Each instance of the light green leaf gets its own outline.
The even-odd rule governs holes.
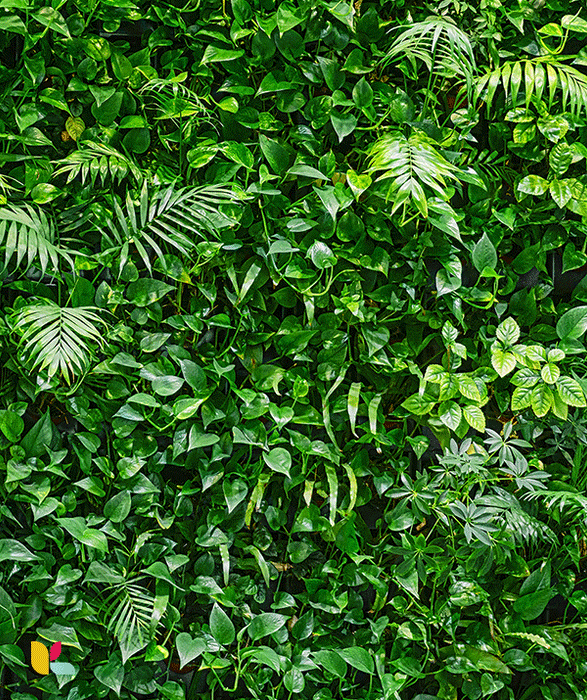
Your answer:
[[[561,376],[556,381],[556,388],[563,401],[568,405],[576,407],[583,407],[587,406],[582,388],[578,382],[572,378],[567,376]]]
[[[469,425],[476,430],[482,433],[485,433],[485,416],[479,407],[471,405],[463,407],[463,416]]]

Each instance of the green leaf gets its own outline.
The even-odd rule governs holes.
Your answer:
[[[318,170],[310,166],[303,164],[298,164],[293,166],[288,170],[287,175],[296,175],[310,178],[315,179],[328,180],[328,178],[325,174]]]
[[[507,346],[511,346],[518,342],[520,335],[520,329],[516,321],[513,318],[509,317],[500,323],[496,331],[496,335],[497,339]]]
[[[66,22],[62,15],[55,9],[53,7],[45,6],[40,9],[36,12],[32,14],[32,17],[44,26],[61,34],[67,38],[72,39]]]
[[[324,669],[338,678],[345,678],[347,671],[347,666],[346,662],[337,651],[324,649],[313,653],[312,656],[313,660],[320,664]]]
[[[553,395],[551,389],[544,383],[540,383],[533,388],[531,396],[531,405],[536,415],[540,417],[546,415],[553,405]]]
[[[517,186],[517,190],[522,193],[536,195],[541,195],[548,191],[549,185],[548,180],[536,175],[529,175],[520,180]]]
[[[53,88],[47,88],[39,93],[39,98],[40,100],[68,113],[69,115],[70,111],[69,106],[61,92]]]
[[[81,652],[82,648],[78,640],[77,634],[74,628],[54,622],[49,628],[37,628],[36,632],[40,637],[53,643],[58,642],[65,646],[70,646],[76,648]]]
[[[370,653],[364,648],[356,646],[344,649],[338,649],[337,652],[349,665],[365,673],[372,675],[374,672],[374,660]]]
[[[117,696],[120,696],[120,692],[125,673],[123,665],[114,657],[111,657],[108,662],[95,667],[94,674],[97,680],[101,683],[115,692]]]
[[[5,15],[0,18],[0,31],[5,32],[9,32],[18,33],[23,35],[27,34],[27,29],[24,23],[21,18],[15,15]]]
[[[455,431],[461,422],[462,412],[460,407],[455,401],[444,401],[439,407],[438,418],[450,429]]]
[[[369,188],[372,183],[371,175],[365,174],[360,175],[353,170],[349,169],[346,174],[346,180],[356,200],[358,200],[361,194]]]
[[[354,33],[354,26],[353,22],[354,14],[354,9],[352,3],[347,3],[341,0],[337,0],[334,2],[326,2],[323,0],[321,4],[338,20],[344,24]]]
[[[515,369],[517,364],[515,356],[512,352],[498,348],[492,349],[491,359],[492,365],[501,378],[505,376]]]
[[[463,376],[458,376],[458,388],[461,394],[472,401],[481,402],[481,395],[478,388],[476,383],[471,377]]]
[[[290,167],[292,158],[289,150],[276,141],[261,134],[259,138],[259,143],[263,154],[275,174],[281,175],[285,174]]]
[[[541,372],[542,379],[548,384],[554,384],[560,376],[560,370],[556,364],[550,362],[542,367]]]
[[[567,132],[569,128],[569,123],[562,115],[549,115],[539,118],[537,122],[538,130],[548,139],[554,143],[557,143]]]
[[[24,421],[18,414],[13,411],[7,410],[0,410],[0,429],[6,438],[12,442],[18,442],[24,429]]]
[[[129,491],[123,490],[108,500],[104,507],[104,515],[112,521],[116,523],[123,522],[127,517],[130,512],[131,506],[131,497]]]
[[[352,95],[353,100],[356,106],[361,109],[368,107],[373,103],[373,91],[366,79],[362,77],[353,88]]]
[[[369,356],[373,355],[379,350],[388,345],[390,337],[390,330],[385,326],[376,326],[373,324],[364,324],[361,329],[363,335],[367,343]]]
[[[245,481],[238,478],[231,482],[226,479],[223,482],[222,486],[225,499],[229,513],[233,511],[246,497],[248,492],[248,487]]]
[[[210,630],[215,640],[220,644],[224,646],[232,644],[235,638],[236,634],[234,625],[228,616],[217,603],[215,603],[210,614]]]
[[[330,116],[331,123],[340,143],[348,136],[353,133],[357,125],[357,119],[354,115],[349,113],[345,114],[339,114],[338,110],[333,110]]]
[[[233,50],[221,48],[208,44],[204,52],[201,62],[202,66],[210,63],[231,61],[240,58],[245,54],[244,50]]]
[[[482,433],[485,433],[485,417],[480,408],[476,406],[470,405],[463,407],[463,416],[469,425],[476,430]]]
[[[87,546],[92,547],[104,552],[108,552],[108,545],[107,538],[104,532],[90,528],[86,528],[77,539],[78,539]]]
[[[495,270],[497,265],[497,253],[493,244],[487,235],[484,232],[480,239],[474,246],[472,252],[472,260],[475,267],[480,273],[486,268],[493,270]]]
[[[130,283],[127,289],[127,298],[138,307],[145,307],[149,306],[163,298],[167,294],[174,290],[174,287],[156,279],[148,278],[142,278]]]
[[[526,620],[533,620],[540,616],[554,595],[550,588],[543,589],[521,596],[514,602],[513,607],[514,611],[520,615],[521,619]]]
[[[556,381],[556,388],[563,401],[568,405],[576,407],[583,407],[587,406],[584,394],[580,384],[572,378],[567,376],[560,376]]]
[[[54,200],[62,194],[62,190],[49,183],[40,183],[33,188],[31,192],[31,199],[37,204],[45,204]]]
[[[564,313],[558,321],[556,327],[557,336],[562,340],[578,340],[584,334],[587,329],[587,306],[578,306],[571,309]]]
[[[530,406],[532,402],[532,396],[533,388],[526,386],[519,386],[513,391],[511,402],[511,407],[513,411],[521,411]]]
[[[327,244],[326,244],[321,241],[316,241],[307,249],[306,257],[311,259],[315,266],[319,269],[325,269],[333,266],[337,263],[337,258]]]
[[[247,631],[252,641],[256,641],[261,638],[272,634],[284,627],[288,618],[287,616],[275,613],[262,613],[255,616],[248,626]]]
[[[175,647],[179,656],[181,669],[184,667],[207,650],[207,645],[203,638],[199,638],[193,639],[189,633],[182,632],[177,635],[175,642]]]
[[[270,449],[269,453],[263,453],[263,459],[267,465],[274,471],[284,474],[289,478],[292,459],[290,452],[287,449],[280,447]]]
[[[22,562],[35,561],[39,559],[37,555],[32,553],[25,545],[13,539],[0,539],[0,562],[5,561],[13,561]]]

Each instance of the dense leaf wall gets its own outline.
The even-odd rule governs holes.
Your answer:
[[[0,691],[15,700],[106,697],[418,700],[584,698],[587,605],[585,355],[587,320],[586,188],[587,16],[580,1],[394,2],[289,0],[79,1],[0,0],[0,243],[3,253],[0,442]],[[38,675],[30,667],[30,641],[62,644],[61,661],[73,664],[76,676]]]

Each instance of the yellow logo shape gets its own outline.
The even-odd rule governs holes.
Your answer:
[[[50,660],[49,655],[49,651],[45,645],[37,641],[31,641],[31,664],[34,671],[41,675],[49,675],[49,664]]]

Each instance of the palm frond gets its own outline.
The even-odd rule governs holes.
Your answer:
[[[421,60],[430,72],[449,78],[459,76],[465,79],[467,86],[471,87],[477,71],[475,59],[471,42],[467,34],[453,23],[444,18],[436,17],[430,17],[423,21],[415,23],[403,30],[394,42],[382,61],[383,65],[387,65],[391,61],[398,58],[408,58],[412,64],[413,68],[417,71],[416,59]]]
[[[143,85],[140,92],[147,93],[150,99],[154,102],[158,109],[157,120],[171,120],[175,122],[184,117],[207,114],[208,110],[202,99],[192,90],[182,83],[178,78],[172,79],[161,79],[157,78],[150,80]]]
[[[157,625],[157,619],[155,613],[155,600],[151,593],[143,586],[139,584],[144,578],[139,576],[115,585],[112,592],[107,596],[102,607],[102,613],[107,629],[117,640],[120,646],[123,663],[134,654],[144,648],[149,643]]]
[[[143,178],[140,168],[131,159],[112,147],[105,144],[95,143],[91,141],[83,141],[78,150],[73,151],[64,158],[56,161],[61,166],[54,172],[54,177],[67,174],[66,185],[79,175],[84,185],[89,176],[92,186],[95,186],[97,179],[101,181],[102,187],[115,181],[119,183],[130,174],[139,185]]]
[[[14,328],[21,336],[18,346],[22,348],[24,362],[29,365],[30,369],[47,370],[49,378],[60,372],[67,384],[71,384],[75,377],[87,371],[94,347],[103,343],[100,327],[104,322],[89,307],[63,308],[52,302],[44,300],[44,303],[37,303],[29,305],[16,312],[14,319]]]
[[[59,257],[66,259],[73,268],[74,264],[69,251],[56,242],[56,231],[53,223],[42,210],[33,208],[29,203],[18,206],[12,205],[0,208],[0,246],[4,247],[4,270],[8,265],[11,259],[16,255],[16,267],[26,258],[26,272],[36,258],[39,262],[44,275],[49,261],[55,270],[59,270]]]
[[[161,261],[164,262],[164,248],[173,249],[190,258],[199,240],[207,240],[208,234],[218,238],[218,230],[234,223],[232,219],[222,213],[219,208],[224,204],[233,203],[241,197],[237,192],[228,188],[215,185],[210,185],[176,190],[173,185],[163,190],[154,190],[150,192],[145,181],[138,205],[127,195],[125,211],[115,200],[113,205],[116,216],[116,221],[109,221],[109,232],[103,231],[104,240],[112,247],[121,247],[120,271],[126,263],[131,245],[136,249],[148,270],[151,271],[151,264],[146,247],[150,247]]]
[[[561,103],[563,111],[568,109],[573,113],[578,113],[587,108],[587,76],[572,66],[561,62],[559,57],[549,55],[521,61],[510,61],[485,74],[477,84],[476,97],[484,100],[489,108],[499,87],[503,88],[506,100],[511,100],[511,105],[516,106],[519,93],[524,93],[526,106],[530,104],[533,97],[541,101],[543,95],[547,97],[548,110],[552,108],[557,91],[562,91]]]
[[[430,187],[441,199],[446,199],[447,180],[457,180],[458,168],[445,159],[427,140],[416,132],[407,138],[400,132],[394,131],[379,138],[371,147],[367,153],[370,158],[367,173],[384,171],[377,180],[392,179],[388,195],[393,197],[392,213],[408,201],[412,201],[423,216],[428,216],[428,204],[424,186]]]

